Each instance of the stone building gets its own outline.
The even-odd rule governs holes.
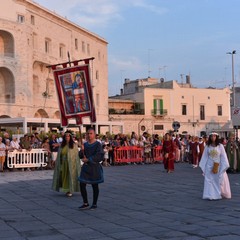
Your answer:
[[[201,135],[210,133],[212,130],[220,132],[222,136],[227,136],[227,131],[233,130],[226,126],[231,126],[231,121],[230,96],[231,92],[229,88],[218,89],[214,88],[197,88],[193,87],[188,76],[185,83],[179,83],[175,81],[160,82],[156,79],[142,79],[132,80],[126,79],[121,94],[109,98],[109,111],[111,119],[115,121],[119,121],[124,120],[124,126],[127,133],[134,131],[141,135],[145,130],[151,134],[157,133],[161,135],[169,131],[173,131],[173,122],[180,122],[179,133],[187,133],[193,135]],[[125,110],[122,106],[126,106]]]
[[[0,126],[5,127],[9,125],[14,125],[23,128],[23,132],[31,131],[31,129],[43,126],[45,131],[52,127],[56,127],[60,125],[60,115],[54,81],[52,71],[45,66],[66,62],[69,60],[68,55],[68,51],[70,56],[71,61],[93,57],[95,58],[92,62],[90,71],[91,75],[94,99],[97,117],[96,127],[97,131],[101,131],[101,126],[111,130],[111,122],[108,121],[108,64],[107,41],[103,38],[85,29],[30,0],[5,0],[1,2],[0,13],[0,122]],[[83,119],[83,126],[90,125],[90,119]],[[74,127],[74,119],[70,125]]]

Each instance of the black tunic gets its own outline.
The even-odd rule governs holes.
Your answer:
[[[96,184],[104,182],[103,174],[103,170],[101,165],[100,162],[104,160],[103,159],[104,154],[101,143],[97,141],[95,141],[95,142],[91,144],[87,142],[85,143],[84,144],[84,154],[88,160],[88,162],[83,164],[81,171],[80,178],[79,176],[78,180],[83,183]]]

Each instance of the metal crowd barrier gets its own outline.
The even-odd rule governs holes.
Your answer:
[[[48,162],[48,153],[46,150],[42,149],[33,149],[29,151],[23,149],[20,151],[16,150],[8,152],[7,165],[10,168],[23,168],[42,167],[46,167]]]
[[[158,147],[154,147],[153,150],[153,160],[156,162],[162,162],[163,160],[162,150],[162,146],[156,146]]]
[[[131,146],[123,146],[121,147],[116,147],[114,150],[114,162],[115,164],[122,163],[139,163],[144,162],[144,149],[143,147]],[[152,147],[152,156],[151,156],[154,162],[158,162],[163,161],[163,157],[161,152],[162,150],[162,146]]]

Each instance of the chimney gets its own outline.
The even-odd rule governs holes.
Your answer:
[[[190,75],[186,75],[186,83],[189,84],[190,84]]]
[[[123,95],[123,89],[121,87],[120,91],[120,95]]]
[[[164,83],[164,78],[160,78],[160,83]]]

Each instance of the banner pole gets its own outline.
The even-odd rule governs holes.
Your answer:
[[[82,142],[82,137],[81,126],[79,124],[78,128],[79,126],[79,140],[81,148],[82,148],[83,140]]]

